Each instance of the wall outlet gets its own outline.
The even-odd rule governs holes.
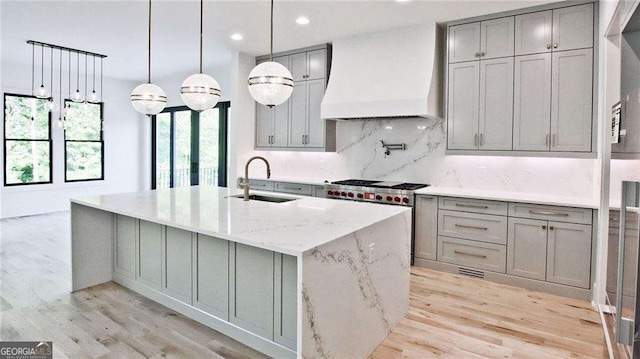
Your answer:
[[[375,243],[371,243],[370,245],[369,243],[368,261],[369,264],[373,263],[375,260]]]
[[[485,178],[487,173],[487,167],[485,166],[478,166],[478,177],[481,178]]]

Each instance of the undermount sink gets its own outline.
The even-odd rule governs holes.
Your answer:
[[[292,201],[297,199],[295,198],[288,198],[282,197],[268,196],[252,194],[248,196],[250,200],[254,200],[266,202],[279,203],[287,202]],[[244,199],[244,195],[234,195],[236,196],[232,196],[230,197]]]

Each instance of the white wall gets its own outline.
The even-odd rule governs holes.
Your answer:
[[[137,191],[148,187],[142,171],[146,159],[143,149],[148,145],[143,136],[146,118],[135,112],[129,101],[130,92],[137,84],[122,80],[104,79],[104,96],[105,181],[70,183],[64,183],[64,141],[63,132],[53,124],[52,132],[53,148],[53,184],[12,187],[0,187],[0,218],[29,215],[69,209],[69,198],[90,195]],[[2,93],[31,94],[31,68],[27,66],[19,66],[3,63],[1,67],[1,78],[0,89]],[[2,176],[4,171],[0,171],[0,180],[4,183]],[[65,85],[62,93],[66,94]],[[67,76],[63,71],[63,77]],[[58,86],[54,84],[54,90]],[[53,97],[58,98],[56,93]]]

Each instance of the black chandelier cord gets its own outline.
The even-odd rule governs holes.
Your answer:
[[[44,67],[44,48],[45,47],[41,46],[41,87],[44,87]]]
[[[32,72],[31,76],[32,88],[32,97],[34,94],[34,89],[35,83],[34,76],[35,66],[34,62],[35,54],[35,44],[32,44]]]
[[[203,0],[201,0],[200,3],[200,74],[204,73],[203,72]]]
[[[53,101],[53,48],[51,48],[50,59],[50,66],[51,64],[50,71],[50,91],[51,89],[50,96],[50,100]]]
[[[93,76],[92,85],[92,92],[95,92],[95,54],[93,57],[93,65],[92,78]]]
[[[149,25],[148,30],[148,82],[150,85],[151,81],[151,19],[152,21],[151,14],[151,0],[149,0],[149,12],[148,21]]]
[[[101,61],[100,68],[101,73],[100,82],[100,99],[102,103],[103,101],[103,58],[101,58],[100,61]]]
[[[77,80],[77,88],[76,92],[79,92],[79,53],[77,53],[77,68],[76,66],[77,74],[76,78]]]
[[[59,73],[59,109],[60,113],[59,120],[63,119],[62,118],[62,110],[63,106],[62,95],[62,72],[63,58],[62,56],[63,52],[61,48],[60,50],[60,54]]]
[[[274,5],[274,0],[271,0],[271,17],[270,22],[271,20],[270,27],[270,61],[273,61],[273,17],[274,9],[273,11]]]
[[[87,60],[88,56],[85,52],[85,85],[84,89],[85,95],[85,99],[86,101],[87,91]]]
[[[69,53],[68,59],[69,57],[68,64],[68,78],[69,76],[68,85],[68,93],[69,99],[71,96],[71,53],[69,50],[68,55]]]

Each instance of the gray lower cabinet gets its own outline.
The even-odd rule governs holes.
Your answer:
[[[509,218],[508,230],[507,253],[507,264],[506,273],[523,277],[541,280],[545,280],[547,253],[547,221],[516,218]]]
[[[193,250],[193,306],[217,317],[228,321],[229,287],[229,241],[200,234],[196,234]]]
[[[141,220],[139,222],[139,229],[138,250],[137,281],[157,291],[161,291],[162,266],[162,237],[164,236],[163,225]]]
[[[590,288],[591,243],[592,233],[592,227],[588,225],[554,222],[548,222],[547,269],[546,280],[551,282],[585,288]]]
[[[274,304],[274,341],[292,350],[296,350],[297,334],[297,258],[292,256],[276,253],[275,258]]]
[[[416,196],[414,228],[415,234],[415,239],[414,256],[425,259],[436,260],[437,254],[436,250],[437,246],[438,226],[438,202],[436,197],[426,196]]]
[[[163,273],[162,292],[178,300],[191,305],[192,301],[192,233],[187,231],[171,227],[166,227],[166,233],[164,239],[163,248],[164,252],[163,259],[164,264]]]
[[[122,276],[129,279],[135,279],[135,249],[138,232],[138,223],[136,219],[121,215],[115,215],[115,229],[113,259],[113,271]]]
[[[234,324],[260,336],[272,340],[274,336],[274,264],[275,256],[274,252],[233,242],[230,252],[231,283],[229,297],[229,321]]]

